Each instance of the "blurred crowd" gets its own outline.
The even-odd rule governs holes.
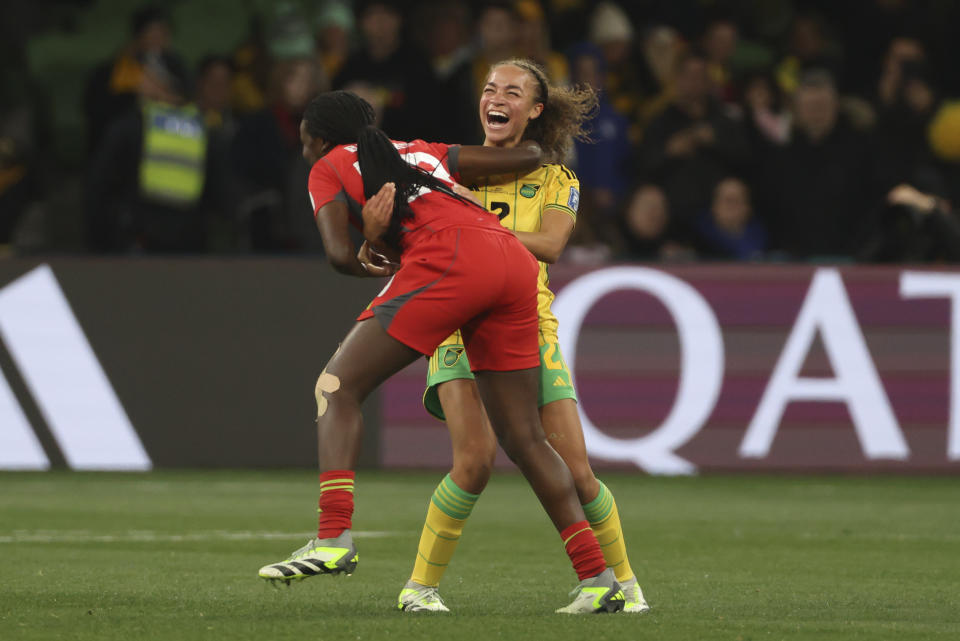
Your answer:
[[[577,262],[722,260],[949,261],[960,259],[960,220],[951,203],[960,203],[960,101],[960,79],[951,66],[960,56],[960,3],[931,0],[641,0],[614,2],[543,0],[473,3],[454,0],[405,2],[333,1],[279,2],[252,15],[247,35],[230,51],[212,52],[191,66],[175,49],[177,26],[162,4],[134,10],[126,40],[86,77],[82,103],[86,145],[82,197],[84,247],[91,252],[321,252],[305,184],[309,168],[299,154],[299,121],[310,97],[330,88],[353,90],[374,105],[381,126],[392,138],[474,144],[483,140],[475,104],[489,64],[518,55],[542,63],[554,83],[591,84],[601,97],[590,123],[592,142],[572,145],[566,164],[578,174],[582,189],[580,216],[564,260]],[[44,204],[52,185],[45,183],[39,158],[47,147],[43,102],[25,85],[23,52],[7,51],[0,91],[0,245],[17,243],[17,228]]]

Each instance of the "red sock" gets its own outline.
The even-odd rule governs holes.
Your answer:
[[[318,506],[319,517],[317,538],[335,538],[352,525],[351,519],[354,507],[353,497],[355,472],[351,471],[330,471],[319,474],[321,491]]]
[[[606,569],[606,565],[601,549],[588,521],[584,520],[569,526],[560,533],[567,553],[570,558],[579,580],[583,580],[598,575]]]

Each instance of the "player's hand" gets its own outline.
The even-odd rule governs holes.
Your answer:
[[[454,183],[452,187],[454,192],[460,196],[468,200],[481,207],[483,207],[483,205],[475,195],[472,191],[460,184]]]
[[[399,269],[399,264],[393,262],[386,256],[374,250],[367,240],[362,245],[357,255],[357,258],[363,268],[369,275],[382,277],[391,276]]]
[[[387,181],[374,196],[367,200],[362,209],[363,227],[363,236],[370,241],[377,241],[385,234],[389,227],[393,212],[396,189],[395,184]]]

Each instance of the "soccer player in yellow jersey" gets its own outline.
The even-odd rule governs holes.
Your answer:
[[[540,261],[538,304],[541,371],[539,404],[542,424],[549,441],[570,469],[587,519],[602,547],[604,559],[625,591],[626,612],[642,612],[649,609],[628,560],[616,504],[609,489],[595,477],[588,460],[571,377],[560,352],[557,337],[557,319],[550,310],[554,296],[548,287],[548,264],[558,260],[574,227],[579,203],[579,183],[575,175],[560,163],[575,137],[585,138],[582,123],[597,101],[591,89],[567,89],[550,85],[542,68],[527,60],[514,58],[491,66],[478,104],[487,146],[515,147],[523,138],[539,142],[549,163],[528,174],[500,176],[470,187],[477,199],[514,233]],[[437,591],[440,580],[452,557],[467,518],[490,476],[498,444],[486,415],[458,332],[447,339],[430,358],[424,403],[429,412],[447,423],[453,447],[453,469],[441,482],[431,498],[412,575],[399,596],[398,608],[407,611],[448,611]],[[578,612],[590,605],[577,601],[559,611]]]

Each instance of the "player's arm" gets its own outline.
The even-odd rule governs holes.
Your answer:
[[[540,230],[535,232],[514,231],[515,235],[528,250],[540,261],[551,264],[557,262],[565,247],[575,226],[575,219],[570,213],[564,210],[549,208],[543,211]]]
[[[365,242],[359,254],[349,233],[350,216],[343,184],[332,163],[323,159],[312,166],[308,181],[308,190],[316,221],[328,260],[332,267],[340,273],[357,276],[379,276],[387,268],[368,269],[364,264],[371,265],[379,263],[379,255],[371,251]]]
[[[317,212],[316,221],[317,227],[321,235],[326,255],[331,266],[338,272],[355,276],[370,276],[357,257],[357,250],[349,234],[349,215],[346,203],[335,199],[321,206]]]
[[[458,149],[456,168],[450,168],[459,173],[460,183],[468,185],[482,177],[508,173],[526,173],[540,166],[542,162],[542,151],[538,143],[531,141],[522,141],[518,146],[510,148],[475,146],[463,146]]]
[[[540,215],[540,229],[534,232],[514,231],[519,240],[539,260],[546,263],[555,263],[563,252],[575,225],[579,201],[579,182],[573,173],[561,165],[548,166],[548,177],[543,186],[544,205]]]

